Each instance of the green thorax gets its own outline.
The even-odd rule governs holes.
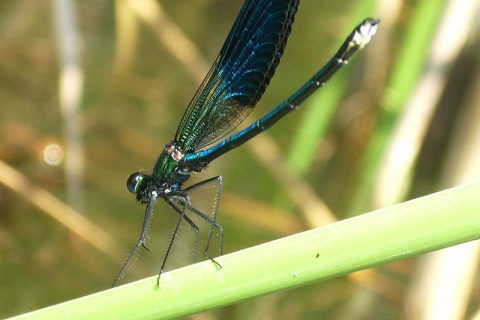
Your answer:
[[[172,142],[166,146],[164,150],[158,159],[154,167],[152,175],[155,181],[162,181],[174,183],[180,183],[188,179],[190,174],[188,170],[183,168],[180,164],[184,156],[183,152]]]

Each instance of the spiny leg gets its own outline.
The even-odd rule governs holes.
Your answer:
[[[177,198],[173,201],[182,206],[182,209],[174,205],[167,200],[174,210],[181,214],[183,208],[187,207],[190,211],[206,221],[212,226],[210,230],[209,235],[204,253],[205,257],[211,260],[220,268],[222,267],[218,262],[214,260],[208,252],[211,239],[212,238],[213,230],[217,229],[219,232],[219,256],[221,256],[223,252],[223,240],[224,232],[222,226],[215,221],[215,219],[210,218],[210,217],[194,207],[190,205],[187,206],[186,202],[181,198]],[[194,261],[197,262],[200,231],[196,224],[188,217],[188,215],[184,214],[183,217],[192,228],[196,234],[196,241],[194,257]],[[215,211],[215,217],[217,212]],[[219,207],[217,205],[216,209]]]
[[[219,233],[219,256],[221,256],[223,252],[223,241],[224,231],[222,226],[216,222],[215,218],[211,218],[199,210],[191,206],[188,206],[190,211],[206,221],[212,226],[210,229],[209,235],[204,253],[205,257],[209,259],[214,263],[221,269],[221,265],[208,253],[211,240],[214,230],[217,229]],[[187,216],[185,214],[184,217],[193,228],[192,224],[198,229],[194,223],[189,219],[187,220]],[[181,211],[177,208],[174,209],[178,212]],[[217,210],[214,215],[216,217]],[[185,206],[187,204],[182,204]],[[197,245],[198,247],[198,240]]]
[[[149,202],[146,209],[144,218],[141,232],[139,240],[130,254],[127,259],[117,276],[113,284],[113,287],[117,286],[125,275],[131,266],[134,260],[133,259],[137,254],[142,245],[147,251],[148,249],[145,244],[147,237],[148,229],[153,213],[153,208],[155,204],[158,195],[156,191],[151,192],[151,193]]]
[[[208,258],[210,258],[220,269],[221,265],[217,263],[214,259],[210,257],[209,253],[208,253],[211,241],[214,231],[215,228],[217,228],[219,232],[219,239],[220,237],[219,243],[220,249],[219,256],[223,255],[222,254],[223,248],[223,239],[224,233],[223,229],[220,224],[218,224],[216,220],[218,212],[219,204],[221,198],[221,194],[223,187],[223,181],[221,176],[216,177],[216,178],[219,184],[218,185],[216,199],[217,197],[218,201],[216,201],[215,206],[213,213],[213,217],[212,221],[208,221],[212,224],[211,225],[208,241],[205,250],[204,255]]]
[[[204,256],[209,259],[217,265],[217,267],[221,268],[221,265],[216,261],[213,258],[209,253],[210,245],[215,229],[217,229],[219,233],[219,256],[221,256],[223,252],[223,240],[224,232],[222,227],[216,220],[217,215],[219,206],[219,202],[223,185],[223,181],[221,176],[217,176],[198,183],[183,190],[186,192],[190,192],[196,189],[210,185],[216,186],[216,190],[214,207],[212,211],[213,218],[193,206],[188,209],[202,219],[208,222],[211,226],[207,242],[204,253]]]
[[[194,253],[194,263],[196,263],[197,262],[200,237],[200,231],[197,225],[189,218],[187,214],[183,214],[183,217],[185,220],[190,226],[194,231],[196,235]],[[181,216],[182,216],[182,212],[186,206],[185,197],[183,196],[181,197],[173,197],[166,199],[167,203]],[[177,203],[181,205],[181,208],[177,207],[173,202]],[[191,205],[190,208],[191,210]]]
[[[159,285],[160,277],[163,272],[164,268],[165,268],[166,262],[173,248],[174,243],[182,221],[185,217],[185,211],[188,206],[190,202],[190,196],[182,192],[177,194],[172,193],[170,196],[165,198],[166,202],[180,214],[180,216],[174,230],[173,235],[167,248],[167,250],[163,261],[161,266],[157,280],[157,288]],[[177,210],[171,198],[172,196],[181,197],[183,197],[184,201],[184,205],[181,211]]]

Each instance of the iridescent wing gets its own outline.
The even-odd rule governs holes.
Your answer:
[[[259,0],[255,1],[246,1],[226,40],[216,60],[188,106],[175,135],[175,142],[184,152],[195,151],[223,137],[240,124],[250,113],[265,91],[280,61],[298,8],[299,0],[292,1],[278,0]]]

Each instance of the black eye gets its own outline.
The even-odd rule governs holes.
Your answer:
[[[147,180],[145,175],[141,173],[137,172],[131,174],[127,180],[127,187],[130,192],[136,194],[138,194],[146,188]]]

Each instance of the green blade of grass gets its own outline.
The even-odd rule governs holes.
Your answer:
[[[480,182],[451,189],[363,215],[224,256],[215,260],[223,267],[218,271],[212,262],[208,261],[163,274],[160,283],[160,288],[155,288],[156,276],[133,283],[16,317],[16,319],[161,319],[177,317],[195,313],[261,295],[304,285],[314,282],[340,276],[355,271],[410,257],[438,249],[480,238]]]
[[[351,66],[352,62],[349,62],[349,68],[345,68],[338,74],[324,87],[317,93],[304,103],[305,112],[302,119],[296,126],[294,139],[286,161],[289,168],[293,173],[299,176],[304,174],[308,170],[315,158],[320,142],[324,137],[331,124],[333,118],[347,86],[348,79],[353,70]],[[355,21],[359,22],[366,17],[375,17],[375,11],[376,5],[374,1],[368,2],[360,2],[352,9],[348,21]],[[349,23],[342,34],[347,35],[352,27]],[[335,52],[335,45],[332,45],[332,52]]]
[[[412,18],[407,29],[406,34],[401,46],[395,66],[381,102],[381,106],[384,111],[378,120],[378,125],[365,151],[361,165],[359,187],[350,204],[349,214],[352,215],[369,210],[373,186],[390,140],[397,121],[403,111],[405,105],[415,88],[428,57],[428,50],[445,7],[446,1],[422,1],[419,5]]]

